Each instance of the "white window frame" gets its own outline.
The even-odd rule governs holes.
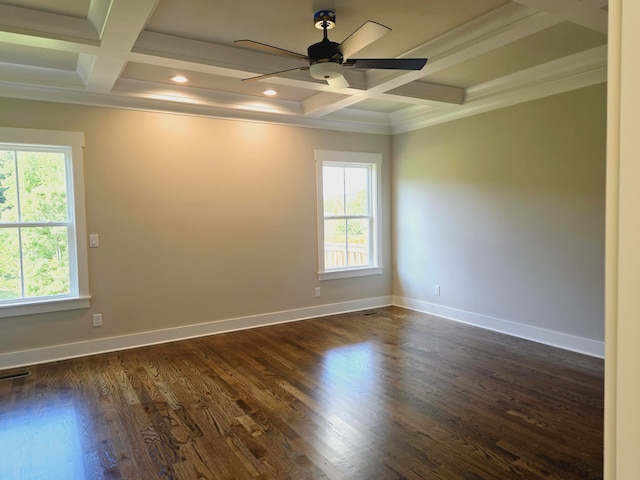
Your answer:
[[[72,193],[69,203],[70,219],[73,224],[74,233],[69,245],[71,292],[66,295],[47,297],[36,297],[32,299],[20,299],[0,305],[0,318],[85,308],[90,306],[89,282],[87,252],[83,163],[84,133],[75,132],[0,127],[0,147],[7,146],[17,146],[30,148],[57,147],[66,147],[70,149],[71,157],[66,170],[68,184]]]
[[[383,267],[381,263],[380,248],[381,243],[380,210],[380,200],[381,178],[382,155],[377,153],[370,153],[326,150],[315,150],[317,189],[317,217],[318,239],[318,277],[320,281],[327,280],[383,274]],[[373,220],[370,237],[371,264],[366,266],[356,266],[337,269],[325,269],[324,234],[324,222],[323,177],[323,167],[327,163],[333,163],[346,165],[351,164],[366,164],[372,167],[371,182],[371,204]]]

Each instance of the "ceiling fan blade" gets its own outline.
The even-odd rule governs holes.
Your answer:
[[[331,79],[331,78],[327,79],[327,82],[333,90],[338,90],[349,87],[350,85],[349,83],[344,76],[339,76],[341,77]]]
[[[362,49],[391,31],[390,28],[378,23],[369,20],[360,27],[341,43],[338,49],[344,58],[348,58],[353,54]]]
[[[236,44],[248,48],[255,50],[259,50],[263,52],[285,56],[302,60],[309,60],[308,56],[276,47],[258,42],[253,41],[244,39],[245,40],[237,40],[233,42]]]
[[[252,77],[241,79],[241,81],[255,81],[267,78],[274,76],[276,76],[283,73],[295,71],[300,70],[300,71],[309,70],[310,66],[302,66],[304,67],[300,67],[283,70],[269,73]]]
[[[350,59],[344,62],[342,66],[366,69],[388,69],[411,70],[421,70],[427,62],[427,58],[399,58],[397,59],[392,58],[388,59]]]

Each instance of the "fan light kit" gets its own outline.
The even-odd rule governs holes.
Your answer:
[[[309,65],[279,71],[243,79],[248,81],[264,79],[284,73],[299,70],[309,70],[312,78],[326,81],[333,89],[347,88],[349,84],[343,74],[343,68],[376,69],[421,70],[427,62],[427,58],[412,58],[352,59],[351,55],[361,50],[391,31],[389,27],[370,20],[365,23],[340,44],[329,40],[327,31],[335,27],[336,13],[331,10],[320,10],[315,13],[313,18],[315,27],[323,30],[323,40],[309,46],[305,55],[266,44],[250,40],[238,40],[233,43],[252,49],[306,61]]]
[[[333,80],[338,78],[342,76],[342,65],[334,62],[330,62],[316,63],[311,65],[309,70],[312,77],[317,79],[324,80]]]

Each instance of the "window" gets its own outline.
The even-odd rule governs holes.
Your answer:
[[[82,163],[83,133],[0,128],[0,317],[11,316],[88,307],[89,303],[84,217],[84,197]]]
[[[316,155],[318,182],[318,214],[319,276],[320,280],[378,274],[382,273],[379,258],[379,180],[381,160],[381,154],[316,150]]]

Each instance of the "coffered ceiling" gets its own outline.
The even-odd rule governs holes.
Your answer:
[[[270,0],[0,0],[0,97],[7,97],[171,112],[386,134],[401,132],[588,85],[606,81],[607,0]],[[428,57],[428,63],[421,71],[371,70],[344,70],[350,87],[336,90],[304,71],[295,71],[257,81],[241,81],[249,77],[306,65],[302,60],[238,47],[234,40],[249,39],[306,55],[307,46],[322,40],[322,31],[313,27],[313,12],[323,9],[336,10],[336,27],[328,31],[330,39],[339,43],[369,19],[390,27],[392,31],[356,53],[358,58]],[[189,82],[177,85],[170,78],[181,73]],[[276,96],[264,96],[266,89],[277,90]]]

